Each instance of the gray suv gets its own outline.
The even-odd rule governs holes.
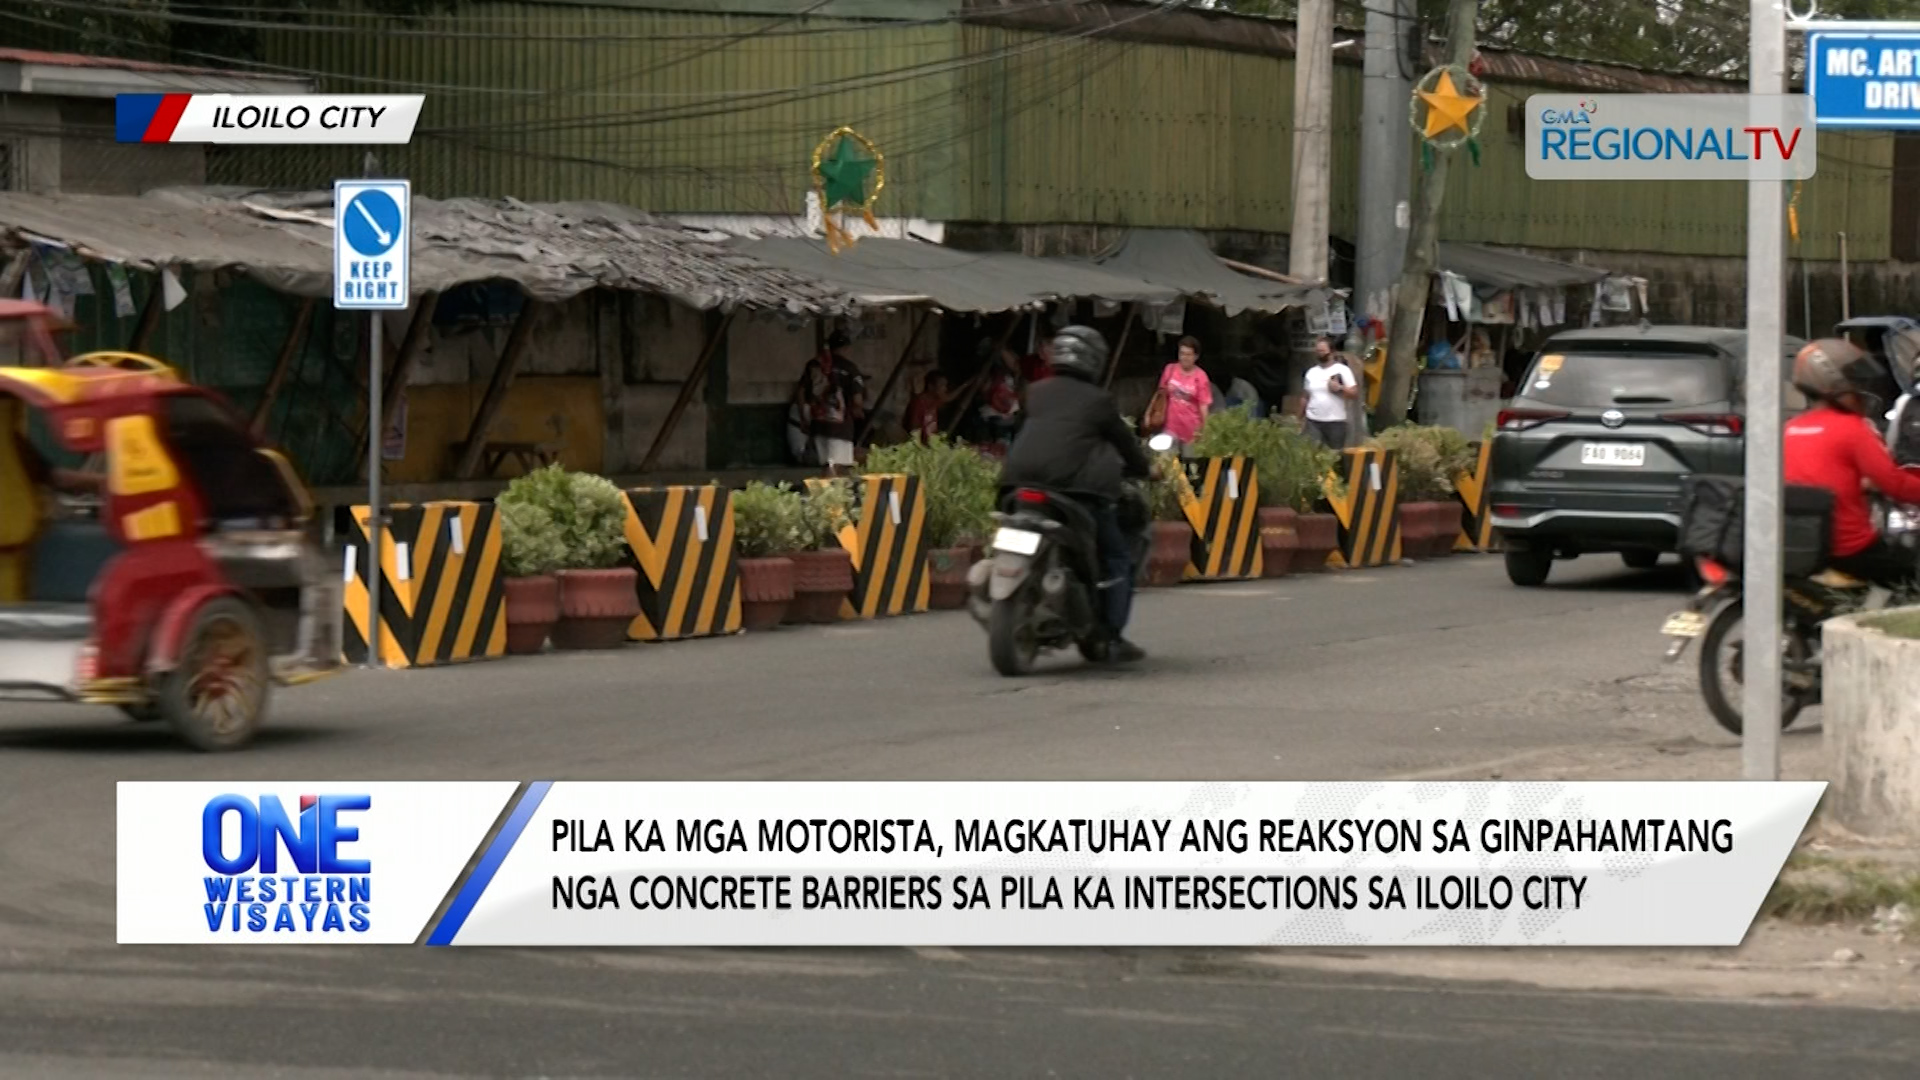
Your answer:
[[[1529,588],[1545,584],[1555,560],[1596,552],[1618,552],[1630,568],[1650,568],[1677,544],[1681,479],[1690,474],[1738,475],[1744,472],[1745,330],[1684,326],[1645,326],[1576,330],[1553,336],[1533,361],[1514,398],[1500,414],[1493,445],[1490,511],[1512,583]],[[1784,381],[1801,340],[1787,339],[1780,370]],[[1803,408],[1805,403],[1788,387],[1788,410]]]

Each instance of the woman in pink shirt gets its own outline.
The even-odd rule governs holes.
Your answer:
[[[1165,366],[1158,386],[1166,394],[1166,419],[1164,431],[1176,440],[1182,454],[1198,434],[1212,403],[1212,386],[1209,377],[1198,367],[1199,345],[1195,338],[1188,336],[1179,341],[1178,362]]]

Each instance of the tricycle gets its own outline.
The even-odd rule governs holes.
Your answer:
[[[137,353],[92,353],[40,366],[0,367],[0,699],[56,700],[117,707],[137,721],[165,721],[184,742],[204,751],[233,750],[250,743],[266,717],[270,691],[341,671],[342,585],[308,535],[311,499],[287,459],[255,438],[248,423],[215,393],[189,384],[163,362]],[[30,416],[43,422],[43,439],[103,465],[101,473],[53,467],[27,435]]]

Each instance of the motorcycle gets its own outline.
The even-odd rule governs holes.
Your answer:
[[[1075,647],[1090,661],[1100,662],[1106,659],[1107,634],[1101,615],[1101,590],[1107,587],[1098,548],[1096,526],[1092,513],[1079,501],[1057,493],[1022,487],[1006,495],[994,516],[997,526],[986,556],[969,570],[969,612],[987,630],[991,663],[1003,677],[1028,675],[1041,653]],[[1151,517],[1145,496],[1138,485],[1128,484],[1118,507],[1122,528],[1129,538],[1133,566],[1144,567],[1150,542]],[[1163,434],[1150,439],[1148,447],[1162,454],[1173,447],[1173,439]]]
[[[1806,707],[1820,704],[1822,692],[1821,624],[1835,618],[1888,607],[1920,604],[1920,582],[1896,592],[1828,568],[1809,575],[1787,575],[1783,581],[1782,693],[1781,728],[1790,727]],[[1661,634],[1673,640],[1664,657],[1669,664],[1680,659],[1695,639],[1700,640],[1699,672],[1702,695],[1715,721],[1735,736],[1743,733],[1741,690],[1743,683],[1742,583],[1739,574],[1720,559],[1699,556],[1694,563],[1702,585],[1683,610],[1668,617]],[[1920,407],[1910,408],[1913,395],[1905,395],[1888,414],[1887,444],[1897,463],[1908,466],[1920,461]],[[1876,526],[1889,543],[1908,552],[1920,551],[1920,511],[1875,499]]]

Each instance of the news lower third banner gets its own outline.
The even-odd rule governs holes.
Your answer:
[[[1823,782],[1435,783],[1431,782],[499,782],[123,782],[118,785],[118,941],[123,944],[301,943],[538,946],[1732,946],[1741,942],[1825,789]]]

